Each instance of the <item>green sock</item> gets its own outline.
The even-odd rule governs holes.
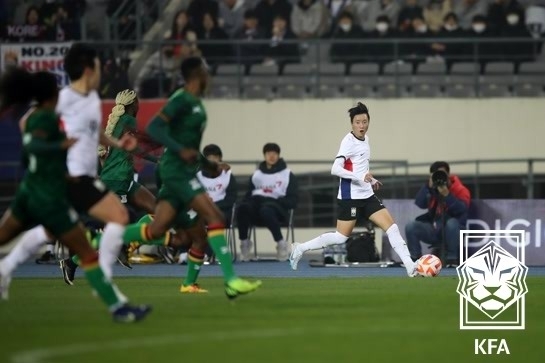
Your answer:
[[[196,283],[197,279],[204,261],[204,252],[191,248],[188,252],[188,270],[187,275],[184,281],[183,280],[183,285],[186,286],[192,285]]]
[[[92,287],[98,294],[102,301],[108,306],[110,310],[117,308],[121,303],[118,297],[115,292],[112,284],[105,276],[103,272],[98,263],[93,263],[95,264],[84,266],[83,268],[85,272],[86,277]]]
[[[80,266],[80,260],[78,256],[77,255],[73,255],[72,258],[71,257],[73,263],[79,266]]]
[[[235,278],[236,278],[235,273],[233,269],[232,262],[232,257],[228,249],[225,237],[224,229],[223,228],[219,229],[208,229],[208,238],[209,244],[213,251],[218,261],[220,262],[222,271],[224,276],[224,280],[227,282]]]
[[[100,239],[102,235],[100,232],[96,232],[94,236],[90,230],[86,230],[86,237],[90,244],[93,249],[97,250],[99,249]],[[80,266],[81,261],[78,255],[73,255],[71,259],[72,259],[72,261],[75,265]]]
[[[168,245],[170,238],[170,232],[168,232],[162,237],[158,239],[150,239],[147,231],[148,225],[147,223],[140,224],[136,223],[130,225],[126,227],[123,237],[123,242],[126,246],[133,242],[137,242],[142,244],[151,245]]]

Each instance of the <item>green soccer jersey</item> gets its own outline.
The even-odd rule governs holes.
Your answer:
[[[185,148],[192,148],[200,151],[201,142],[207,119],[206,113],[203,105],[200,99],[182,90],[177,90],[170,98],[167,103],[160,112],[170,119],[168,132],[173,139]],[[161,177],[166,178],[180,174],[195,175],[198,169],[198,165],[188,164],[180,158],[179,154],[173,151],[166,149],[161,158],[160,163]]]
[[[108,181],[123,181],[132,180],[134,175],[134,168],[133,157],[129,152],[116,148],[112,148],[108,156],[103,163],[100,175],[100,179]],[[135,129],[137,121],[134,117],[125,114],[120,117],[112,133],[112,136],[119,139],[127,129]]]
[[[66,191],[66,175],[68,174],[66,160],[67,154],[66,150],[59,148],[62,141],[66,139],[65,133],[60,128],[60,124],[57,116],[54,112],[45,110],[37,110],[28,117],[25,127],[23,138],[23,149],[27,162],[27,171],[23,179],[23,185],[29,192],[52,196],[65,195]],[[57,143],[56,147],[48,148],[44,151],[42,148],[38,153],[35,148],[37,143]]]

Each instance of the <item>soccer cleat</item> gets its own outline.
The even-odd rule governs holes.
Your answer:
[[[37,259],[35,261],[36,264],[52,264],[56,263],[56,259],[53,253],[49,251],[46,251],[44,254]]]
[[[261,286],[262,282],[259,280],[252,282],[238,278],[235,278],[225,284],[225,293],[229,299],[234,299],[240,295],[250,293],[256,290]]]
[[[287,261],[290,254],[289,251],[289,247],[287,242],[283,240],[278,242],[276,247],[277,251],[277,260],[282,262]]]
[[[9,288],[11,281],[11,275],[4,275],[0,274],[0,299],[7,301],[9,297]]]
[[[241,254],[241,262],[250,261],[250,257],[253,247],[253,245],[252,241],[248,240],[242,240],[240,244]]]
[[[134,306],[126,304],[117,309],[112,313],[112,317],[114,322],[123,323],[132,323],[137,322],[145,318],[152,310],[151,306],[147,305],[142,305]]]
[[[412,277],[416,277],[420,275],[419,274],[417,270],[418,262],[413,262],[413,266],[411,267],[406,268],[408,276],[412,278]]]
[[[299,262],[303,255],[303,253],[299,248],[300,243],[293,243],[292,246],[292,251],[289,258],[290,265],[293,270],[297,270],[298,261]]]
[[[68,258],[60,261],[60,267],[62,271],[65,283],[71,286],[74,284],[73,282],[75,278],[75,274],[77,267],[70,258]]]
[[[187,286],[182,284],[180,288],[180,292],[183,293],[208,293],[208,290],[201,288],[198,284],[194,283],[196,284],[187,285]]]
[[[132,266],[129,260],[129,246],[122,246],[122,247],[119,254],[118,255],[117,259],[120,264],[125,267],[129,269],[132,269]]]

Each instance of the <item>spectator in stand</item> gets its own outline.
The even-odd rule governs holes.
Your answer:
[[[7,11],[3,15],[7,16],[6,21],[8,24],[19,25],[24,24],[26,19],[26,15],[29,7],[34,6],[38,8],[42,7],[43,0],[11,0],[11,2],[8,0],[7,7]],[[44,14],[40,13],[42,21]]]
[[[487,13],[487,0],[459,0],[454,2],[453,7],[453,12],[457,15],[460,27],[465,30],[471,28],[473,22],[473,18],[478,15],[485,16]]]
[[[490,5],[488,9],[488,16],[487,16],[489,27],[499,32],[507,25],[507,14],[512,13],[518,15],[519,19],[521,19],[521,24],[524,24],[524,9],[520,3],[516,0],[494,0]]]
[[[218,23],[223,29],[227,34],[230,38],[234,38],[239,31],[243,28],[244,22],[244,14],[248,8],[247,2],[244,0],[220,0],[219,5],[219,16]]]
[[[118,36],[120,40],[135,40],[136,30],[136,13],[133,11],[129,13],[124,13],[116,20],[117,26],[117,30]],[[119,8],[123,4],[123,0],[109,0],[107,10],[107,15],[112,18]],[[134,48],[129,46],[128,48]]]
[[[115,58],[110,58],[105,61],[103,66],[99,91],[100,97],[104,99],[115,99],[118,93],[126,89],[130,89],[132,87],[129,80],[127,69],[124,65],[119,66]]]
[[[478,58],[477,60],[480,65],[480,73],[483,74],[487,63],[501,58],[500,53],[501,46],[496,43],[491,43],[481,42],[477,44],[478,50]],[[489,28],[487,18],[482,15],[476,15],[473,19],[471,30],[467,33],[470,38],[493,38],[497,36],[497,34],[494,30]],[[473,44],[471,40],[467,47],[468,56],[469,60],[475,60]]]
[[[212,73],[215,73],[215,70],[219,64],[228,62],[232,60],[231,47],[229,44],[208,44],[199,42],[199,48],[202,53],[202,55],[206,60],[208,64],[212,69]],[[207,41],[224,41],[228,40],[228,36],[223,29],[219,27],[216,20],[211,13],[205,13],[203,19],[203,23],[201,27],[198,27],[202,30],[198,34],[198,39]]]
[[[393,43],[384,42],[386,43],[374,43],[366,44],[363,49],[363,52],[367,61],[378,64],[379,68],[379,74],[383,74],[385,65],[397,59],[394,54],[395,51]],[[397,32],[396,28],[390,26],[390,21],[386,15],[377,16],[375,29],[368,34],[368,38],[376,40],[380,39],[385,40],[391,39],[397,37]]]
[[[326,7],[321,0],[299,0],[293,8],[291,15],[291,28],[294,34],[300,39],[309,39],[321,37],[329,28],[329,23],[330,17]]]
[[[333,43],[330,49],[330,58],[333,63],[344,63],[345,65],[346,73],[348,73],[352,63],[354,63],[362,60],[362,49],[359,43]],[[364,33],[358,24],[354,24],[354,16],[349,12],[345,10],[339,17],[337,28],[334,32],[332,38],[342,40],[359,39],[364,37]]]
[[[181,57],[182,48],[182,44],[186,37],[187,31],[191,29],[189,23],[189,19],[186,12],[183,10],[179,10],[175,15],[173,19],[170,32],[168,34],[168,39],[175,42],[180,44],[174,45],[173,52],[174,57],[178,58]]]
[[[468,52],[465,50],[466,46],[462,43],[434,43],[430,46],[434,55],[442,56],[445,60],[447,73],[450,73],[452,66],[457,60],[459,61],[463,60],[460,56]],[[451,12],[444,17],[444,24],[438,34],[439,38],[449,39],[458,38],[462,38],[466,36],[466,32],[458,25],[458,19],[455,13]]]
[[[424,20],[423,16],[417,15],[412,19],[411,26],[411,30],[407,31],[407,38],[422,41],[421,43],[411,43],[400,46],[403,59],[412,64],[412,73],[415,74],[418,68],[419,64],[425,62],[427,56],[431,55],[431,51],[430,44],[424,41],[432,36]]]
[[[187,15],[189,19],[189,22],[194,29],[199,32],[203,30],[202,27],[204,15],[207,13],[211,14],[215,22],[217,22],[219,11],[218,2],[213,0],[193,0],[189,5],[187,9]]]
[[[285,65],[288,63],[296,63],[300,62],[300,57],[298,44],[292,43],[288,44],[283,41],[288,40],[292,40],[297,38],[295,36],[287,26],[288,23],[286,18],[282,15],[277,15],[273,22],[273,28],[271,32],[272,34],[269,45],[266,49],[266,57],[263,64],[269,65],[273,65],[277,64],[279,67],[279,73],[281,74]]]
[[[400,7],[396,0],[370,0],[368,5],[362,13],[358,14],[359,16],[361,27],[366,31],[370,31],[375,30],[376,20],[379,16],[383,15],[387,16],[390,20],[390,24],[397,24],[400,10]]]
[[[353,0],[321,0],[325,6],[329,14],[329,21],[330,27],[329,31],[327,35],[332,35],[336,29],[337,24],[340,16],[346,11],[350,12],[354,15],[357,11],[353,3]]]
[[[398,19],[398,27],[401,32],[405,32],[410,31],[413,27],[413,20],[418,17],[423,18],[423,9],[418,4],[417,0],[405,0],[405,5],[401,8]]]
[[[526,43],[518,41],[512,41],[514,42],[503,43],[501,48],[503,52],[503,60],[515,63],[514,64],[514,70],[517,74],[522,62],[534,61],[537,53],[537,49],[534,49],[534,43],[530,42]],[[525,38],[531,41],[532,35],[525,25],[517,8],[506,13],[505,22],[500,31],[500,37],[504,39],[513,38]]]
[[[6,39],[14,41],[24,41],[28,42],[44,40],[45,34],[46,29],[41,20],[38,7],[34,6],[30,6],[27,11],[25,21],[23,25],[9,25],[5,28],[6,30]]]
[[[429,28],[430,32],[434,33],[438,33],[442,28],[444,19],[446,15],[450,13],[452,9],[451,4],[451,0],[430,0],[427,6],[424,8],[423,13],[424,19]]]
[[[272,36],[273,22],[278,15],[282,16],[289,21],[292,9],[292,5],[286,0],[261,0],[255,8],[255,12],[260,26],[266,32],[266,36],[268,37]]]
[[[46,27],[46,37],[48,40],[60,42],[69,40],[80,39],[79,28],[79,20],[71,16],[66,9],[64,5],[58,4],[55,9],[55,11],[44,20]],[[49,7],[46,7],[46,12],[49,12]],[[43,5],[49,5],[48,3]]]
[[[244,41],[256,41],[265,39],[265,33],[259,25],[259,22],[256,13],[252,10],[247,10],[244,16],[244,26],[234,38]],[[262,44],[241,44],[234,49],[235,54],[245,66],[245,73],[248,74],[252,65],[263,61],[264,55],[264,48]]]
[[[139,72],[135,82],[135,91],[139,94],[139,98],[150,98],[163,97],[169,94],[177,84],[178,73],[180,62],[180,58],[174,57],[173,45],[168,44],[163,44],[160,49],[152,54],[147,60]]]

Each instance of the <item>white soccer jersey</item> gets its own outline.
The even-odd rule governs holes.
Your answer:
[[[212,200],[216,202],[223,200],[226,196],[226,192],[231,178],[231,171],[229,170],[227,171],[223,171],[218,177],[214,178],[209,178],[204,176],[200,170],[197,174],[197,177],[200,182]]]
[[[62,126],[69,138],[77,138],[78,140],[72,147],[68,149],[67,162],[68,168],[70,175],[75,177],[82,176],[96,177],[98,167],[97,148],[99,144],[101,125],[101,102],[97,92],[93,90],[86,95],[81,94],[69,87],[65,87],[60,92],[56,110],[60,117]]]
[[[371,156],[369,142],[369,137],[366,135],[364,140],[357,139],[350,131],[342,140],[337,157],[344,157],[344,169],[353,172],[362,182],[364,177],[369,171],[369,162]],[[374,194],[371,183],[361,183],[352,179],[341,178],[339,184],[338,199],[348,200],[351,199],[365,199],[370,197]]]

